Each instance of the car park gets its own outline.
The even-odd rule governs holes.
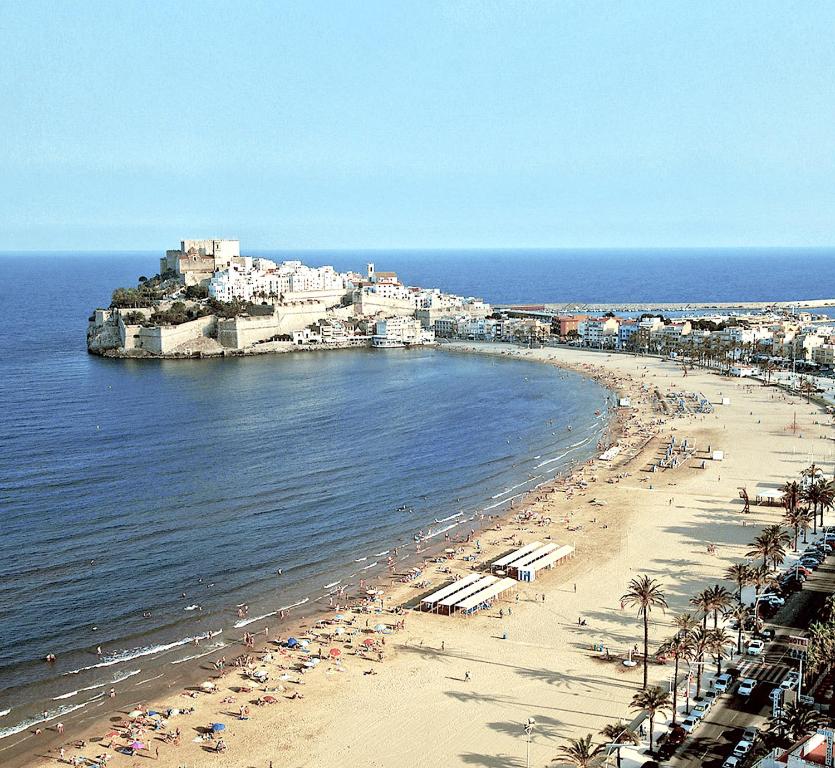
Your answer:
[[[716,678],[713,682],[714,690],[721,693],[727,691],[730,686],[732,682],[732,678],[729,674],[725,673]]]
[[[753,691],[756,686],[757,682],[755,679],[749,678],[745,678],[740,681],[737,691],[740,695],[745,696],[749,696]]]
[[[756,656],[762,654],[764,647],[764,641],[757,639],[749,641],[746,651],[748,655],[752,655]]]
[[[689,716],[681,722],[681,726],[685,733],[690,734],[695,730],[698,725],[700,721],[699,719]]]
[[[751,751],[753,744],[745,739],[739,741],[736,745],[733,750],[733,755],[739,757],[743,757]]]

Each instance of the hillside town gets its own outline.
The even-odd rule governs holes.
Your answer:
[[[140,276],[137,288],[116,288],[109,308],[99,308],[89,317],[88,350],[93,353],[118,357],[194,357],[288,351],[295,348],[404,347],[434,343],[436,321],[452,316],[482,321],[493,312],[481,299],[447,294],[438,289],[403,285],[394,272],[377,271],[373,262],[366,265],[365,273],[336,271],[332,266],[310,267],[297,260],[278,262],[271,259],[241,255],[238,240],[182,240],[178,249],[168,251],[160,261],[160,272],[152,278]]]

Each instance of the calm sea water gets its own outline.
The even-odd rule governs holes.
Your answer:
[[[107,305],[111,289],[156,271],[157,253],[0,255],[0,301],[6,326],[0,337],[0,431],[4,448],[0,454],[0,713],[0,750],[44,709],[57,718],[94,701],[112,681],[129,681],[195,653],[188,638],[210,634],[203,651],[239,636],[235,605],[247,601],[253,618],[302,600],[321,600],[325,582],[355,583],[390,548],[449,515],[489,510],[591,454],[599,437],[607,393],[593,382],[548,367],[426,350],[356,351],[213,361],[111,361],[86,355],[85,321],[92,307]],[[404,280],[495,301],[774,300],[826,296],[835,286],[834,252],[534,252],[280,253],[275,256],[362,270],[367,261],[398,271]],[[53,668],[40,661],[50,651],[60,658]]]

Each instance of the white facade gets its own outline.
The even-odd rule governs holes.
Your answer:
[[[373,341],[374,346],[402,346],[412,344],[422,344],[435,342],[435,331],[423,329],[419,320],[413,317],[398,316],[377,321]]]
[[[235,299],[250,301],[257,298],[280,297],[283,293],[343,290],[350,284],[345,274],[336,272],[331,266],[316,268],[307,267],[298,261],[290,261],[279,264],[267,259],[243,257],[238,259],[228,268],[215,273],[209,283],[209,295],[221,301],[229,302]]]

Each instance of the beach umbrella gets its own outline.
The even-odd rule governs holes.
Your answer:
[[[299,645],[305,648],[309,645],[310,641],[305,639],[301,639],[303,640],[299,641]]]
[[[269,703],[276,703],[277,699],[273,696],[269,695],[263,697],[263,701]]]
[[[128,717],[132,719],[136,719],[143,716],[145,714],[140,710],[132,710],[128,715]]]
[[[200,688],[204,690],[213,690],[216,686],[214,682],[210,681],[206,681],[200,684]]]
[[[370,638],[365,638],[367,639],[363,640],[363,644],[366,646],[371,646],[374,644],[374,640]]]
[[[329,652],[330,655],[335,658],[341,655],[341,650],[337,648],[331,648]]]
[[[225,730],[225,725],[222,723],[214,723],[211,727],[212,732],[219,732]]]
[[[387,629],[386,625],[382,624],[377,624],[374,628],[376,632],[383,632]]]
[[[340,621],[345,619],[345,618],[344,614],[339,613],[334,616],[334,619]]]
[[[335,627],[334,632],[335,634],[340,635],[344,634],[345,630],[344,627],[338,626],[339,627]]]
[[[287,641],[287,646],[291,648],[294,648],[297,644],[298,646],[298,641],[295,637],[290,637]]]
[[[130,746],[131,749],[136,750],[143,750],[145,749],[145,745],[141,742],[137,741],[133,741]]]

